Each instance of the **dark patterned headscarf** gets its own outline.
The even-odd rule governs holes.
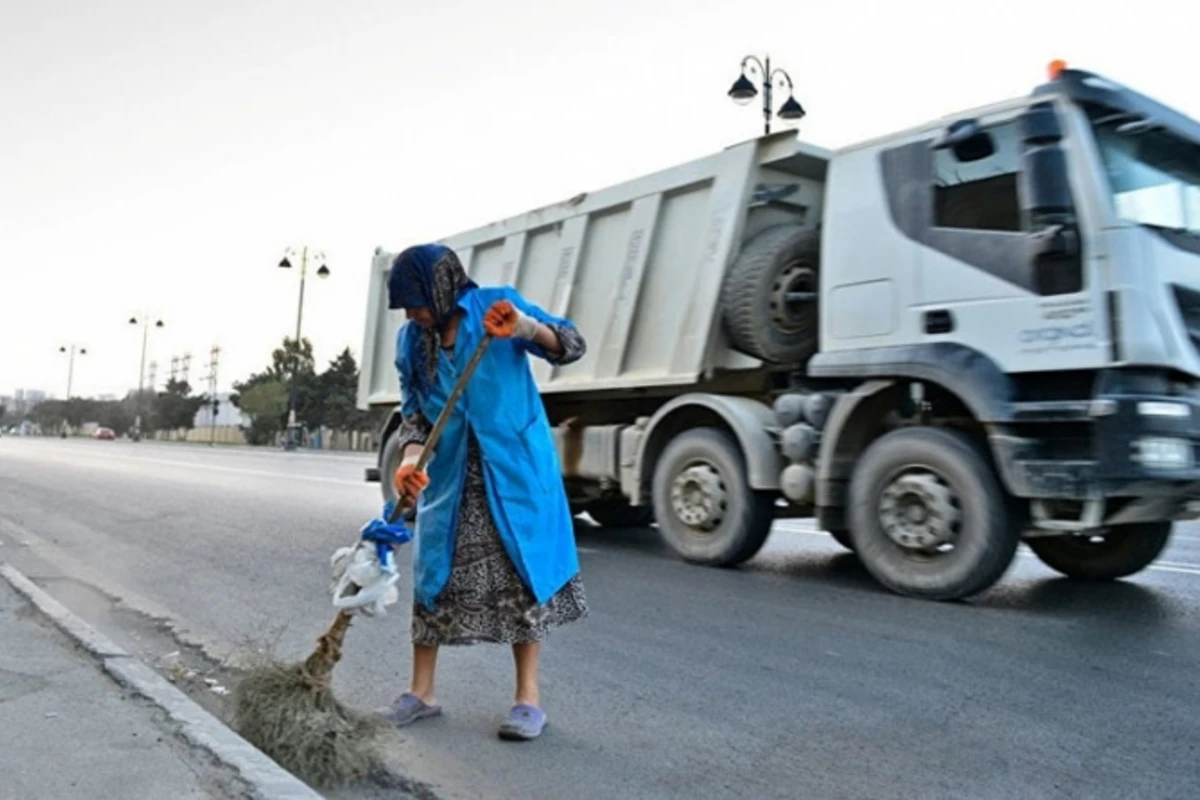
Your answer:
[[[429,308],[436,321],[434,329],[421,330],[419,336],[412,338],[412,349],[408,355],[414,366],[414,381],[422,394],[435,378],[440,344],[440,331],[453,316],[459,299],[467,290],[478,287],[467,275],[457,255],[449,248],[435,244],[426,244],[408,248],[399,254],[394,261],[388,276],[389,309]]]

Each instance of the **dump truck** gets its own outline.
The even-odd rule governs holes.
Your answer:
[[[544,309],[573,320],[588,341],[586,356],[563,368],[530,360],[558,445],[564,484],[574,509],[604,526],[654,526],[673,551],[691,563],[728,567],[757,554],[778,517],[812,517],[886,588],[909,597],[948,600],[977,595],[1003,577],[1023,540],[1047,566],[1071,578],[1102,580],[1132,575],[1150,565],[1168,544],[1174,522],[1199,516],[1200,366],[1200,124],[1159,102],[1099,75],[1055,64],[1047,81],[1025,95],[832,151],[804,144],[792,130],[762,136],[697,160],[441,239],[481,285],[510,285]],[[372,261],[359,405],[396,408],[395,340],[404,313],[387,310],[385,281],[395,254],[379,248]],[[390,499],[398,460],[395,410],[381,432],[378,466],[367,471]]]

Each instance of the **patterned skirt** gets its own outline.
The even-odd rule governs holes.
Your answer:
[[[469,443],[466,480],[460,505],[455,547],[450,576],[432,611],[421,604],[413,604],[411,635],[413,644],[435,646],[487,643],[514,644],[543,641],[551,629],[587,617],[588,609],[581,577],[577,575],[543,605],[539,605],[516,571],[504,547],[488,504],[479,449],[473,436],[468,433]]]

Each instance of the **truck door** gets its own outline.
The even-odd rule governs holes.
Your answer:
[[[953,341],[979,350],[1010,372],[1092,368],[1108,362],[1108,334],[1102,289],[1095,278],[1096,246],[1077,214],[1076,192],[1068,175],[1066,149],[1053,134],[1054,107],[1044,102],[1033,107],[1023,106],[985,117],[957,120],[903,158],[910,167],[927,169],[922,213],[908,214],[902,227],[920,243],[914,307],[916,330],[927,341]]]

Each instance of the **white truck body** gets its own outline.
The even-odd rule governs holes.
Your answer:
[[[773,223],[815,224],[821,217],[822,188],[829,152],[798,142],[791,131],[734,146],[718,154],[439,240],[456,251],[470,276],[481,285],[511,285],[546,310],[573,320],[588,341],[588,353],[578,362],[557,370],[539,362],[533,368],[543,394],[688,386],[716,371],[758,370],[762,362],[732,349],[719,320],[720,288],[730,263],[747,237]],[[398,384],[393,363],[396,334],[404,313],[387,309],[386,276],[395,254],[380,250],[372,263],[360,397],[360,407],[398,403]],[[782,186],[793,189],[790,195],[771,201],[767,193]]]

